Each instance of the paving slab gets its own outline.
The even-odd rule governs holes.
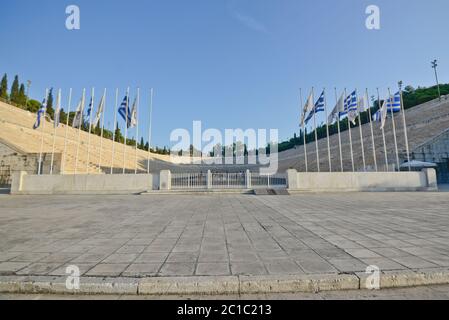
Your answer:
[[[3,196],[0,211],[0,276],[26,277],[49,276],[64,276],[67,265],[78,265],[83,277],[137,280],[148,277],[160,284],[163,279],[198,277],[236,277],[240,284],[242,277],[267,276],[282,279],[286,276],[334,276],[334,280],[344,273],[361,278],[368,266],[377,266],[383,275],[384,283],[405,284],[444,282],[445,274],[442,270],[439,275],[422,275],[421,271],[449,267],[449,212],[449,200],[446,193],[383,193],[381,199],[374,193],[317,194],[309,193],[282,197],[257,197],[239,194],[194,196],[190,195],[100,196]],[[79,202],[90,210],[79,210]],[[397,274],[388,278],[389,271]]]

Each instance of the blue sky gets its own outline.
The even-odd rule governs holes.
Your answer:
[[[381,88],[384,95],[388,86],[395,87],[398,80],[414,85],[432,85],[435,81],[429,61],[437,57],[440,61],[440,80],[449,83],[449,43],[447,39],[449,2],[445,0],[368,0],[317,0],[313,1],[295,0],[93,0],[15,0],[3,2],[0,14],[0,73],[8,73],[11,84],[14,74],[20,74],[21,80],[32,79],[31,97],[41,99],[46,87],[62,88],[66,96],[70,87],[74,89],[74,100],[78,100],[83,88],[95,87],[98,95],[105,87],[109,90],[108,107],[113,106],[115,87],[121,88],[121,98],[126,87],[141,87],[141,132],[147,132],[147,115],[149,88],[155,89],[154,106],[153,145],[169,145],[170,132],[177,128],[191,129],[193,120],[202,120],[204,128],[254,128],[279,129],[280,139],[286,139],[298,132],[299,114],[299,88],[303,88],[304,94],[313,86],[319,91],[327,86],[329,104],[334,104],[333,88]],[[69,31],[65,28],[65,7],[71,4],[79,5],[81,12],[81,30]],[[381,31],[371,31],[365,28],[365,8],[371,4],[379,5],[381,12]],[[110,108],[106,122],[112,126],[112,113]]]

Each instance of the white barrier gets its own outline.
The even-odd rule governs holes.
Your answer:
[[[286,180],[289,192],[296,192],[310,191],[315,192],[346,192],[369,191],[438,191],[435,169],[426,169],[420,172],[363,172],[355,173],[349,172],[339,173],[299,173],[295,170],[287,170],[287,179],[280,176],[262,177],[255,174],[213,174],[209,172],[205,174],[172,174],[168,171],[163,171],[158,175],[150,174],[100,175],[29,175],[23,171],[13,173],[11,194],[21,194],[25,195],[38,194],[125,194],[140,193],[158,189],[164,191],[183,189],[207,189],[226,190],[230,188],[248,189],[269,188],[274,188],[283,186]]]
[[[21,194],[25,195],[30,194],[125,194],[145,192],[153,189],[153,175],[144,174],[132,175],[134,174],[120,175],[29,175],[25,172],[21,171],[13,174],[11,190],[11,194]]]
[[[426,169],[420,172],[356,172],[314,173],[299,173],[295,170],[288,170],[288,190],[293,191],[333,192],[376,191],[438,191],[436,179],[436,174],[434,169]]]

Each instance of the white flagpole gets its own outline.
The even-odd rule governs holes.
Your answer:
[[[116,89],[116,95],[115,102],[114,115],[113,134],[112,148],[111,167],[110,173],[113,174],[114,159],[115,153],[116,136],[115,135],[117,127],[117,121],[118,97],[119,91],[117,87]]]
[[[356,97],[358,112],[359,128],[361,143],[362,158],[363,166],[363,171],[366,171],[366,162],[365,153],[364,142],[361,117],[361,112],[359,104],[358,96],[358,92],[356,90]]]
[[[86,89],[83,89],[83,93],[82,97],[80,115],[80,120],[78,130],[78,139],[76,155],[75,162],[75,168],[74,172],[76,176],[77,173],[78,165],[79,154],[81,135],[81,128],[83,124],[84,105],[85,103],[85,93]]]
[[[87,154],[86,169],[86,173],[89,174],[89,170],[90,154],[90,144],[91,140],[92,122],[92,118],[94,111],[95,102],[94,99],[95,90],[96,89],[92,88],[91,99],[92,104],[90,109],[89,122],[89,130],[88,141]]]
[[[405,106],[403,103],[403,94],[402,87],[399,87],[400,91],[401,109],[403,118],[403,122],[405,139],[407,156],[408,166],[410,172],[411,170],[411,162],[409,146],[408,136],[406,119],[405,110]]]
[[[304,112],[303,107],[302,101],[302,97],[300,95],[300,127],[299,125],[300,129],[300,133],[299,140],[300,142],[302,131],[302,125],[301,120],[302,122],[302,116]],[[301,159],[300,161],[299,159],[298,163],[300,164]],[[300,170],[300,166],[299,165],[298,170]],[[300,148],[300,143],[298,149],[299,150]],[[301,157],[299,153],[299,158],[301,158]],[[301,89],[300,90],[301,92]]]
[[[150,174],[150,170],[151,152],[151,147],[152,129],[152,121],[153,103],[153,95],[154,93],[153,88],[151,88],[150,93],[150,103],[149,122],[149,135],[148,142],[149,148],[148,153],[147,172],[149,174]]]
[[[103,100],[104,104],[101,116],[102,120],[101,121],[101,134],[100,145],[99,164],[99,173],[101,173],[102,156],[103,146],[104,127],[106,108],[107,107],[106,98],[107,90],[106,88],[104,89]]]
[[[126,111],[125,109],[126,114],[125,125],[125,135],[124,139],[123,158],[123,174],[127,173],[126,172],[126,149],[127,143],[128,125],[128,111],[130,98],[129,95],[129,87],[128,87],[126,95],[127,96],[126,107]]]
[[[385,162],[387,173],[389,170],[388,157],[386,144],[385,131],[383,126],[381,125],[382,128],[380,129],[382,130],[383,142],[385,158]],[[378,101],[378,106],[380,111],[382,107],[381,105],[381,102],[380,97],[379,90],[377,87]]]
[[[338,110],[337,116],[337,125],[339,144],[340,162],[341,168],[341,172],[344,172],[343,160],[342,151],[341,133],[340,126],[340,110]],[[337,89],[335,88],[334,87],[336,104],[338,104],[338,100]]]
[[[44,135],[44,130],[46,114],[47,107],[46,107],[41,119],[41,141],[39,158],[38,167],[38,175],[41,175],[43,170],[42,171],[43,164],[42,166],[43,159],[43,155]],[[46,104],[48,103],[47,98],[48,100],[48,89],[47,87],[44,100]]]
[[[377,173],[378,171],[378,167],[376,153],[375,141],[374,134],[373,126],[372,121],[372,116],[371,109],[370,105],[369,100],[368,88],[366,88],[366,101],[368,105],[368,113],[370,126],[372,142],[373,154],[375,169]]]
[[[137,91],[136,113],[136,122],[137,120],[136,127],[136,140],[135,159],[135,173],[137,176],[138,164],[138,145],[139,127],[139,116],[138,118],[139,112],[140,94],[140,88],[138,88]]]
[[[317,167],[317,171],[320,172],[320,162],[318,144],[317,126],[316,121],[316,115],[315,104],[313,108],[314,113],[314,117],[315,135],[315,141],[316,151]],[[312,86],[312,102],[314,102],[315,101],[314,96],[314,89]]]
[[[354,156],[353,151],[352,137],[351,128],[351,122],[349,118],[349,107],[348,105],[347,115],[348,127],[349,133],[350,147],[351,161],[352,167],[352,171],[355,172]],[[347,96],[347,92],[345,87],[345,102],[346,100]]]
[[[58,111],[58,114],[55,113],[54,116],[54,129],[53,140],[52,153],[50,171],[50,175],[54,174],[53,173],[54,159],[55,150],[57,127],[56,117],[58,117],[58,124],[59,126],[59,122],[61,103],[61,89],[59,89],[57,99],[57,103],[55,111]]]
[[[396,127],[395,123],[393,106],[394,104],[394,98],[391,94],[390,88],[388,88],[389,97],[391,105],[391,110],[393,129],[393,133],[395,146],[396,158],[397,170],[400,170],[400,164],[399,157],[397,140],[396,131]],[[387,105],[387,115],[388,113],[388,103]]]
[[[305,125],[305,121],[306,113],[303,106],[302,111],[302,125],[303,135],[304,147],[305,165],[306,172],[308,172],[308,164],[307,147],[306,134]],[[300,95],[301,105],[303,105],[302,102],[303,100],[302,93],[302,89],[300,89]]]
[[[65,172],[65,162],[67,147],[68,130],[69,124],[70,113],[72,96],[72,88],[70,88],[69,93],[68,108],[67,115],[65,132],[64,147],[63,157],[61,165],[61,174],[64,174]]]
[[[327,101],[325,91],[325,89],[323,89],[324,96],[325,112],[326,129],[327,133],[327,142],[328,152],[329,168],[329,172],[332,172],[332,164],[331,157],[330,140],[329,131],[328,120]]]

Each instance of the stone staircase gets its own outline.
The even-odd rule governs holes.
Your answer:
[[[128,146],[91,134],[89,144],[89,133],[61,124],[55,131],[51,122],[45,120],[45,126],[33,131],[33,125],[36,119],[36,115],[0,101],[0,138],[28,154],[38,154],[41,150],[41,142],[43,141],[42,153],[51,154],[53,149],[53,144],[55,140],[55,154],[64,154],[61,165],[65,174],[84,173],[94,174],[109,173],[112,167],[114,172],[122,172],[124,167],[126,172],[147,172],[148,152],[139,150],[132,146]],[[151,154],[151,161],[169,162],[171,157],[154,154]],[[78,161],[75,160],[78,152]]]
[[[449,98],[444,96],[441,102],[437,99],[413,108],[406,110],[407,129],[410,152],[423,143],[434,137],[439,135],[449,128]],[[279,166],[281,172],[293,167],[299,171],[305,171],[304,146],[294,149],[279,153]],[[373,123],[373,127],[377,162],[379,170],[385,170],[386,165],[384,147],[380,123]],[[366,124],[362,126],[362,132],[367,170],[374,170],[374,160],[370,125]],[[363,171],[363,160],[360,133],[360,127],[351,128],[355,167],[356,171]],[[394,114],[400,163],[406,160],[406,146],[402,114]],[[390,117],[385,127],[385,132],[388,162],[390,171],[396,162],[392,120]],[[352,166],[350,153],[349,130],[341,133],[344,171],[352,171]],[[338,135],[330,136],[331,155],[331,164],[333,171],[341,170],[339,151],[339,144]],[[318,140],[318,147],[320,159],[320,169],[324,172],[329,171],[327,139]],[[317,171],[317,163],[315,142],[307,143],[308,167],[309,171]]]

